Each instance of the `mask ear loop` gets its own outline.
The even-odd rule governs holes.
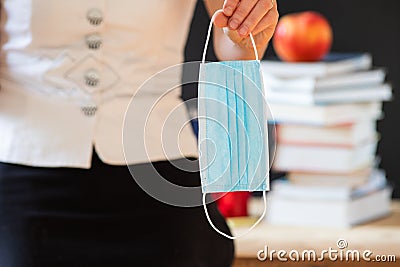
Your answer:
[[[202,58],[202,62],[204,65],[208,47],[212,29],[213,23],[217,14],[223,12],[223,11],[224,10],[220,9],[216,11],[212,17],[209,25],[206,39],[205,46],[203,52]],[[255,59],[258,61],[259,59],[256,45],[252,33],[249,34],[251,40],[255,55]]]
[[[266,200],[266,191],[263,191],[263,195],[264,209],[262,214],[256,222],[245,232],[238,236],[231,236],[219,230],[213,223],[210,218],[206,205],[206,193],[203,193],[202,201],[205,214],[208,222],[215,231],[221,235],[229,239],[234,240],[242,237],[246,235],[250,232],[262,221],[266,214],[267,201]]]
[[[245,232],[238,236],[231,236],[219,230],[213,223],[210,218],[206,205],[206,194],[208,193],[203,193],[202,200],[202,202],[204,210],[207,220],[210,225],[216,232],[225,237],[229,239],[234,240],[242,237],[246,235],[251,231],[262,221],[266,214],[267,203],[266,196],[266,191],[263,191],[263,195],[264,209],[262,214],[258,220]],[[202,58],[202,64],[204,64],[210,37],[213,24],[215,17],[218,13],[223,12],[221,9],[215,12],[211,19],[209,26],[206,40]],[[255,55],[256,60],[258,61],[259,59],[257,50],[255,42],[252,34],[250,32],[250,37],[253,47]]]

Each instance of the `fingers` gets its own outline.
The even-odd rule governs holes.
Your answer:
[[[229,28],[232,30],[237,30],[242,23],[249,14],[258,1],[259,0],[243,0],[239,2],[239,3],[228,22]]]
[[[240,0],[225,0],[223,7],[223,11],[225,15],[225,16],[229,17],[232,16],[232,15],[236,8]]]
[[[258,23],[252,31],[251,31],[253,35],[256,35],[261,32],[267,29],[270,29],[273,34],[279,18],[279,14],[277,9],[275,8],[271,10],[258,22]]]
[[[272,0],[259,0],[242,23],[238,29],[238,33],[243,37],[248,35],[248,34],[254,30],[254,29],[258,24],[264,17],[273,7],[273,5]]]
[[[265,34],[270,35],[269,33],[273,34],[276,25],[279,17],[276,0],[225,0],[223,8],[223,12],[216,14],[214,22],[215,25],[220,28],[227,27],[231,30],[237,32],[238,37],[242,38],[247,37],[251,32],[254,36],[266,30],[267,30]]]

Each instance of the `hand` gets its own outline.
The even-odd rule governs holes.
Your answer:
[[[247,37],[251,32],[258,47],[265,47],[272,37],[279,18],[279,13],[278,13],[276,0],[224,0],[223,11],[215,15],[214,24],[218,27],[223,28],[228,27],[228,35],[233,42],[241,46],[249,48],[251,47],[251,42]]]

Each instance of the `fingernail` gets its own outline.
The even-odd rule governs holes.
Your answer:
[[[228,6],[224,8],[224,12],[226,16],[231,16],[233,11],[232,7]]]
[[[229,25],[232,30],[236,30],[239,25],[238,21],[237,20],[234,20],[230,21]]]
[[[248,28],[244,26],[239,29],[239,34],[243,36],[247,35],[248,29]]]

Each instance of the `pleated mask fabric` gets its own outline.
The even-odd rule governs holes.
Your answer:
[[[260,62],[256,60],[244,61],[213,62],[201,64],[200,69],[198,105],[199,105],[199,148],[202,189],[202,193],[244,191],[264,191],[269,189],[269,172],[268,139],[266,107],[260,70]]]

